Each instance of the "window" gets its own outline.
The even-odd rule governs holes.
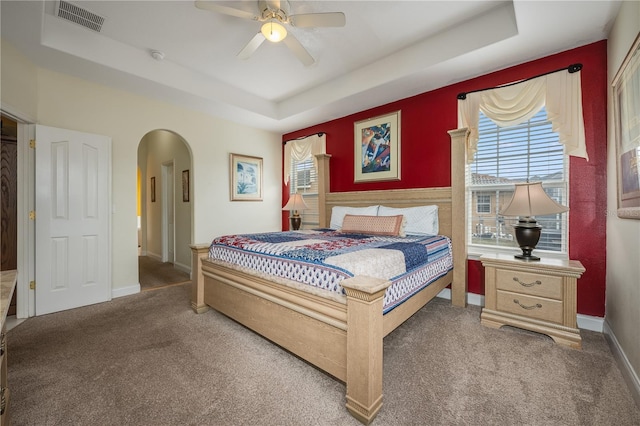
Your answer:
[[[324,132],[321,132],[285,142],[284,151],[284,180],[288,187],[291,194],[296,193],[302,196],[307,206],[305,210],[299,212],[302,218],[300,229],[311,229],[319,227],[320,214],[318,202],[319,198],[319,179],[315,158],[326,154],[326,136]]]
[[[491,194],[484,193],[480,192],[476,192],[476,212],[479,214],[487,213],[491,213]]]
[[[289,186],[291,194],[298,193],[302,195],[304,200],[308,207],[306,210],[299,212],[302,218],[302,223],[300,229],[311,229],[319,227],[318,187],[317,175],[317,171],[312,158],[308,158],[301,161],[292,159],[291,164],[290,182]]]
[[[467,168],[468,200],[476,204],[468,209],[468,240],[473,251],[481,251],[489,245],[494,251],[496,247],[511,248],[518,247],[514,237],[513,224],[517,222],[517,218],[503,216],[499,214],[505,204],[511,199],[515,183],[541,181],[548,195],[560,204],[567,205],[568,183],[568,157],[564,152],[564,146],[559,143],[558,136],[551,128],[544,108],[527,122],[512,127],[499,127],[480,112],[478,131],[479,136],[478,147],[474,160]],[[555,214],[536,217],[542,228],[542,235],[536,249],[567,253],[568,227],[568,214]]]
[[[312,184],[312,170],[315,171],[312,167],[307,167],[307,163],[302,163],[303,168],[296,171],[296,178],[297,186],[298,190],[303,189],[310,189]]]

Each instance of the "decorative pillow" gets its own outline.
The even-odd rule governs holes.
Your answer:
[[[378,216],[378,205],[374,205],[376,206],[359,207],[333,206],[332,211],[330,222],[330,228],[336,230],[341,228],[344,217],[346,214],[359,215]]]
[[[400,215],[394,216],[377,216],[355,215],[345,214],[343,222],[341,232],[346,233],[351,233],[373,235],[398,236],[405,237],[404,228],[404,216]]]
[[[380,206],[378,210],[378,216],[387,216],[404,215],[406,222],[405,231],[407,235],[438,235],[439,228],[438,215],[438,205],[426,205],[422,206],[403,208],[396,208]]]

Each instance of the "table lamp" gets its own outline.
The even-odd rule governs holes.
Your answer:
[[[303,198],[300,194],[296,193],[292,194],[288,201],[282,210],[288,210],[291,212],[290,216],[291,226],[293,230],[299,230],[301,223],[301,218],[298,211],[303,210],[308,208]]]
[[[528,183],[516,184],[515,191],[513,197],[502,211],[501,214],[505,216],[519,216],[519,221],[514,226],[516,239],[522,251],[522,255],[515,255],[516,258],[528,261],[536,261],[541,259],[531,254],[535,248],[540,238],[542,226],[538,224],[534,216],[552,214],[566,212],[569,208],[559,204],[549,197],[545,192],[540,181],[534,183]]]

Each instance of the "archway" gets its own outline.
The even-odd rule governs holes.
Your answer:
[[[141,140],[138,147],[138,224],[139,274],[141,290],[156,288],[189,280],[191,257],[190,246],[192,235],[192,210],[193,200],[191,176],[192,158],[188,144],[180,135],[168,130],[159,129],[148,132]]]

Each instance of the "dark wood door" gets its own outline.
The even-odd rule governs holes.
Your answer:
[[[0,264],[1,270],[10,270],[17,269],[17,146],[15,138],[3,136],[1,142],[1,156],[0,163],[1,167],[0,178],[1,195],[0,202],[0,216],[1,226],[0,237],[1,259]]]

